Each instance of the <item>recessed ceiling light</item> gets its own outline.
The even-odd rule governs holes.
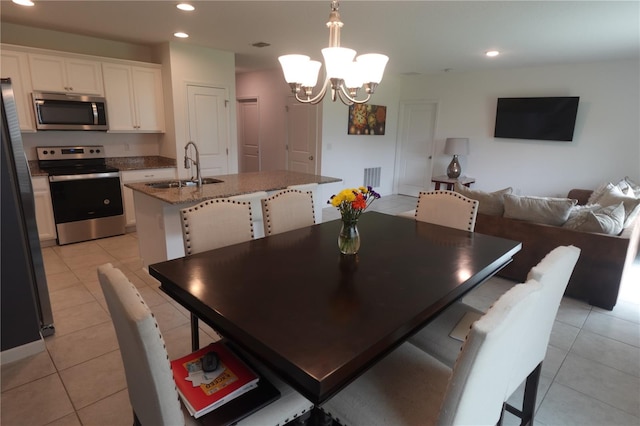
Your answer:
[[[499,51],[495,50],[490,50],[485,53],[487,57],[495,57],[499,55],[500,53]]]
[[[181,3],[176,6],[176,7],[181,10],[186,11],[191,11],[195,10],[195,7],[190,4],[186,3]]]
[[[14,3],[23,6],[34,6],[34,2],[33,2],[29,0],[12,0],[13,2]]]
[[[178,32],[174,33],[174,36],[178,38],[187,38],[190,36],[186,33],[182,32]]]

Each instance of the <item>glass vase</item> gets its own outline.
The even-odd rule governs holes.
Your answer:
[[[360,237],[359,232],[357,226],[357,221],[347,221],[343,220],[340,232],[338,238],[338,246],[342,254],[349,255],[356,254],[360,247]]]

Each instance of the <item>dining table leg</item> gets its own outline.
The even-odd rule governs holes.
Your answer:
[[[194,314],[192,313],[190,314],[191,326],[192,351],[197,351],[200,347],[199,342],[198,321],[198,317]]]

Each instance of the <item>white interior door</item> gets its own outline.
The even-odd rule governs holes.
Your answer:
[[[287,103],[287,124],[288,170],[306,173],[316,174],[319,167],[319,161],[317,148],[319,140],[318,126],[320,109],[318,105],[304,104],[297,101],[293,97],[289,97]]]
[[[189,135],[189,140],[195,142],[199,149],[202,172],[202,176],[209,176],[227,174],[229,169],[228,165],[229,149],[228,122],[226,107],[225,89],[213,87],[188,85],[187,89],[188,103]]]
[[[255,172],[261,170],[260,161],[259,121],[259,115],[258,100],[254,98],[249,99],[237,99],[238,140],[240,157],[239,166],[240,172]]]
[[[396,181],[399,194],[414,196],[418,196],[419,192],[430,188],[432,171],[432,160],[434,145],[433,141],[434,137],[437,107],[436,102],[420,101],[401,102],[400,109],[400,135],[399,139],[396,166]]]

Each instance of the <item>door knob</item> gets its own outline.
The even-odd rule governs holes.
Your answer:
[[[314,157],[313,156],[309,156],[309,160],[313,160]]]

